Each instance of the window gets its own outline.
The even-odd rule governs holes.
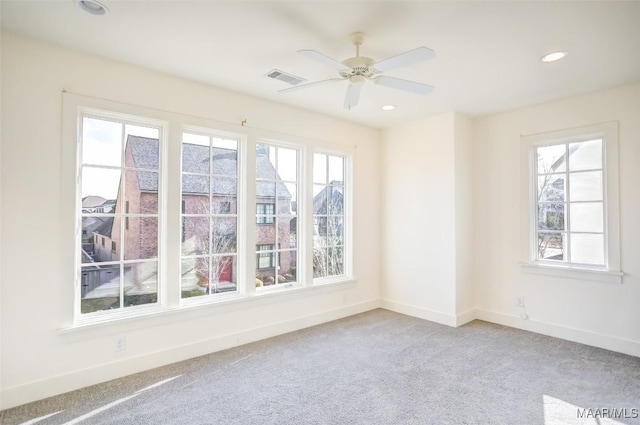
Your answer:
[[[237,291],[237,271],[239,266],[237,253],[238,229],[238,140],[218,135],[201,134],[184,132],[182,144],[182,242],[181,287],[182,298],[186,298]]]
[[[529,213],[527,231],[526,266],[530,272],[532,265],[546,267],[550,270],[570,269],[575,277],[590,279],[599,279],[603,276],[617,281],[619,277],[619,246],[617,230],[619,225],[617,209],[617,133],[615,123],[561,132],[523,137],[527,153],[527,168],[529,172],[527,179],[529,197],[526,209]]]
[[[277,284],[291,284],[297,282],[298,246],[297,215],[298,173],[299,151],[293,148],[262,143],[258,143],[256,147],[256,221],[257,225],[255,234],[257,251],[256,276],[256,286],[261,287]]]
[[[79,188],[82,200],[104,203],[110,201],[118,205],[138,205],[134,211],[117,209],[106,213],[104,208],[98,208],[92,213],[78,211],[77,216],[83,232],[87,231],[99,236],[102,248],[93,250],[93,255],[89,254],[87,244],[79,244],[81,261],[79,266],[80,280],[80,309],[83,314],[157,303],[158,287],[158,197],[160,193],[159,178],[160,127],[151,126],[132,117],[116,118],[98,113],[84,113],[80,119],[81,129],[79,174],[80,180]],[[106,242],[110,242],[110,250],[106,250]]]
[[[270,204],[260,203],[256,203],[256,223],[261,224],[273,224],[275,219],[274,217],[275,213],[275,204],[271,203]]]
[[[345,214],[344,216],[345,193],[344,189],[345,161],[344,157],[326,154],[316,153],[313,159],[313,275],[316,279],[344,275],[345,243],[344,230]]]
[[[61,215],[69,277],[74,279],[68,290],[74,298],[74,325],[83,325],[174,310],[179,308],[256,296],[266,293],[346,280],[350,275],[348,227],[345,222],[347,158],[338,154],[316,154],[313,168],[308,167],[304,144],[262,140],[240,127],[224,124],[224,129],[196,126],[206,120],[64,93],[63,154],[63,198],[68,200]],[[179,142],[167,139],[169,126],[183,139]],[[245,155],[249,149],[255,150],[255,155]],[[254,165],[247,163],[247,158],[255,159]],[[309,194],[302,183],[308,182]]]
[[[272,244],[265,244],[261,245],[257,245],[257,269],[267,269],[275,267],[275,257],[276,257],[274,249],[276,247]]]

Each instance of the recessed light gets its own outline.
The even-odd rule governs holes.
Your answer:
[[[564,58],[567,54],[567,52],[561,51],[557,51],[559,52],[554,52],[547,54],[541,58],[542,61],[547,63],[557,61]]]
[[[96,15],[104,15],[109,11],[104,5],[99,2],[95,0],[74,0],[77,6],[84,11],[91,14]]]
[[[382,106],[382,109],[386,111],[390,111],[395,109],[396,107],[393,105],[384,105],[386,106]]]

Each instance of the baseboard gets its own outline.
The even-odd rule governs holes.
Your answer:
[[[455,327],[459,327],[476,319],[477,317],[477,312],[475,308],[467,311],[463,313],[456,315],[456,322]]]
[[[18,386],[6,388],[0,392],[0,410],[6,409],[114,379],[196,357],[306,328],[372,310],[381,307],[379,298],[347,306],[265,326],[251,329],[241,332],[218,337],[122,360]]]
[[[426,320],[454,327],[457,327],[457,317],[454,315],[442,312],[413,305],[382,299],[380,306],[385,309],[399,313]]]
[[[533,319],[522,319],[518,316],[482,309],[476,309],[476,318],[482,320],[515,328],[529,331],[550,336],[626,354],[633,356],[640,357],[640,342],[596,333],[580,329],[573,328],[550,323]]]

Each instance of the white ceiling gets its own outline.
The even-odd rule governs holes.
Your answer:
[[[101,0],[111,10],[106,16],[93,16],[82,11],[71,1],[14,1],[0,0],[0,9],[3,29],[186,78],[377,127],[384,127],[439,113],[457,111],[475,116],[511,109],[619,85],[640,80],[640,2],[517,2],[285,1],[139,1]],[[388,75],[434,85],[436,90],[425,97],[368,83],[363,89],[360,104],[349,112],[342,108],[347,84],[343,82],[287,93],[276,92],[290,85],[267,78],[263,75],[275,67],[311,81],[336,77],[337,72],[296,53],[299,49],[315,49],[339,60],[354,56],[354,48],[348,37],[353,31],[364,31],[367,35],[360,54],[380,60],[419,46],[427,46],[436,52],[436,58],[409,67],[390,71]],[[539,61],[542,54],[565,49],[569,54],[563,61],[546,64]],[[398,105],[396,110],[389,112],[380,110],[386,104]]]

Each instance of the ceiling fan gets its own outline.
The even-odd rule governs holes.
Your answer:
[[[362,87],[366,80],[372,81],[377,84],[422,95],[430,93],[435,87],[426,84],[383,75],[382,73],[396,68],[413,64],[434,57],[434,51],[424,46],[413,49],[378,62],[368,57],[360,56],[360,48],[364,39],[364,32],[356,32],[349,35],[356,48],[356,55],[341,62],[327,56],[315,50],[299,50],[298,53],[338,70],[340,77],[317,81],[279,90],[279,92],[289,92],[336,81],[348,81],[349,85],[347,89],[344,105],[345,109],[350,109],[358,104]]]

